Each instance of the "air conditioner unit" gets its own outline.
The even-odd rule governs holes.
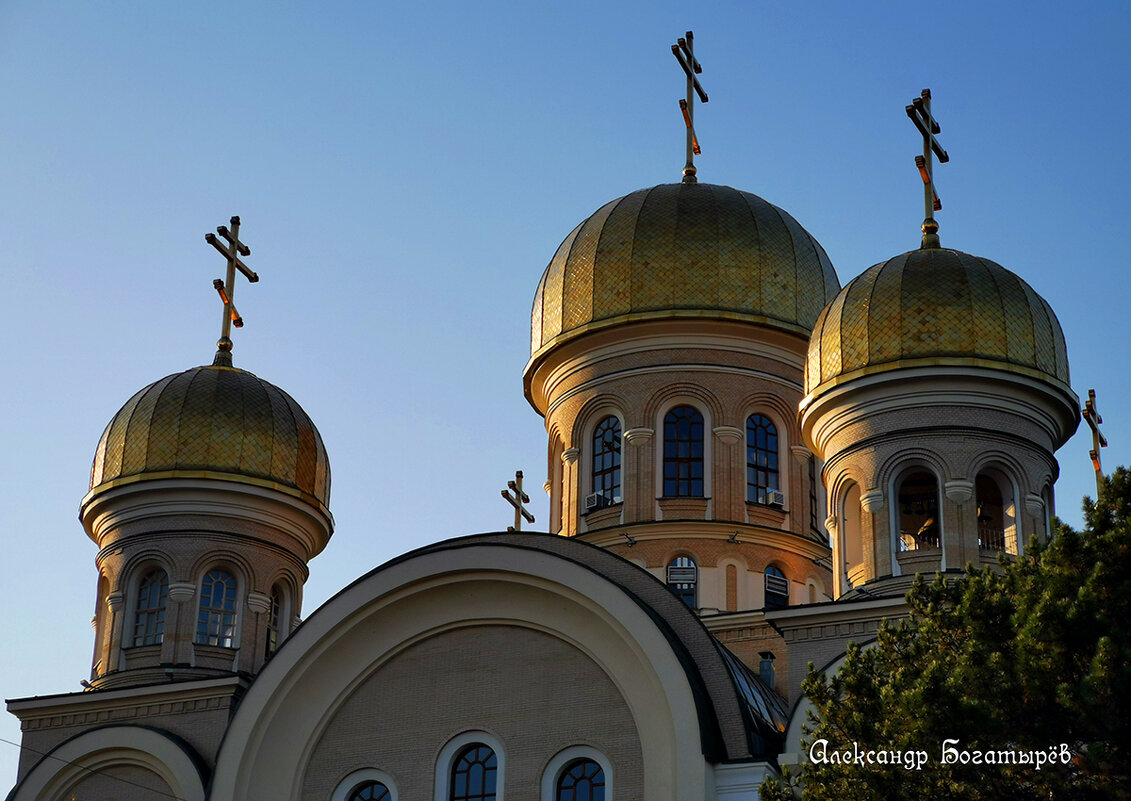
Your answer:
[[[696,582],[696,572],[697,568],[694,566],[683,566],[669,565],[667,569],[667,580],[669,584],[689,584]]]
[[[789,584],[788,579],[782,577],[767,574],[765,577],[765,589],[767,594],[770,594],[788,597],[789,593]]]
[[[767,490],[760,493],[758,500],[760,504],[780,507],[784,506],[785,497],[783,492],[779,490]]]
[[[604,508],[610,505],[609,499],[602,493],[591,493],[585,496],[584,503],[585,513]]]

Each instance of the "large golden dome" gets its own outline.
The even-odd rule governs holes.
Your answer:
[[[1025,375],[1050,383],[1071,394],[1066,345],[1061,327],[1049,304],[1018,276],[993,261],[953,250],[932,248],[908,252],[873,266],[848,284],[819,317],[810,340],[805,385],[808,396],[861,376],[902,368],[935,365],[985,367]]]
[[[309,416],[286,392],[246,371],[224,366],[202,366],[169,376],[142,389],[127,401],[106,427],[97,447],[91,474],[91,495],[124,484],[145,480],[180,477],[211,478],[271,487],[324,509],[328,505],[330,489],[329,461],[320,435]]]
[[[639,190],[605,205],[575,228],[560,245],[537,287],[532,310],[532,361],[555,346],[593,330],[625,322],[670,317],[708,317],[756,322],[807,336],[822,309],[835,295],[840,286],[832,265],[820,244],[789,214],[753,194],[722,186],[698,183],[678,183]]]

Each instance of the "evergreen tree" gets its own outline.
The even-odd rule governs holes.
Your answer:
[[[1120,467],[1105,481],[1098,505],[1084,498],[1085,528],[1080,533],[1059,522],[1049,545],[1031,545],[1023,558],[1002,559],[998,569],[968,569],[962,578],[917,579],[907,597],[910,617],[898,624],[884,624],[874,645],[849,648],[842,669],[828,676],[811,669],[802,689],[818,713],[806,729],[805,749],[827,741],[826,754],[848,751],[911,754],[925,752],[926,761],[919,770],[903,765],[806,763],[799,774],[763,783],[762,798],[779,801],[799,796],[812,801],[855,799],[1131,799],[1131,473]]]

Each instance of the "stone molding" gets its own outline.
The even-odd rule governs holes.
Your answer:
[[[960,505],[970,500],[973,496],[975,487],[974,482],[967,480],[956,479],[945,482],[944,487],[945,494],[948,499]]]
[[[868,513],[873,514],[883,509],[884,505],[884,495],[882,490],[878,489],[873,489],[861,495],[860,502],[862,509]]]
[[[744,431],[740,428],[733,426],[721,425],[713,428],[712,433],[722,441],[727,444],[735,443],[741,440],[744,435]]]
[[[646,427],[638,427],[624,431],[624,440],[630,444],[639,446],[644,444],[652,438],[654,434],[654,429]]]
[[[196,590],[195,584],[184,582],[169,583],[167,595],[168,600],[180,603],[188,602],[192,601],[195,596]]]

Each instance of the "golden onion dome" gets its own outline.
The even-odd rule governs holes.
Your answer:
[[[675,317],[704,317],[754,322],[808,336],[820,312],[835,295],[840,285],[832,265],[821,245],[789,214],[755,195],[725,186],[696,183],[678,183],[643,189],[607,203],[580,224],[563,241],[542,276],[535,295],[532,312],[531,364],[553,347],[591,331],[624,322]]]
[[[850,282],[821,314],[810,338],[805,380],[807,398],[855,378],[903,368],[944,365],[990,368],[1033,377],[1070,393],[1066,342],[1059,323],[1049,304],[1021,278],[993,261],[950,249],[930,248],[911,251],[875,265]]]
[[[228,366],[201,366],[163,378],[135,393],[117,413],[104,430],[95,453],[91,475],[91,494],[138,481],[169,478],[209,478],[274,488],[324,510],[329,504],[330,472],[327,454],[319,432],[308,415],[286,392],[246,371]]]

